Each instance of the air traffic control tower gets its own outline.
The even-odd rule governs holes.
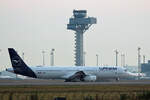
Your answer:
[[[84,51],[83,46],[83,35],[85,31],[89,29],[89,28],[92,24],[96,24],[97,21],[96,18],[92,17],[87,17],[87,11],[85,10],[74,10],[73,13],[73,18],[72,16],[69,20],[69,24],[67,24],[67,29],[69,29],[75,31],[75,65],[78,66],[83,66],[83,49]]]

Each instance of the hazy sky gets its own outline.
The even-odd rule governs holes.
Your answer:
[[[20,55],[25,51],[25,60],[28,65],[42,65],[42,50],[46,50],[45,57],[46,61],[46,65],[50,65],[50,52],[51,48],[55,48],[55,65],[70,66],[74,65],[74,32],[66,29],[69,19],[72,15],[73,9],[86,9],[88,13],[88,16],[92,16],[97,18],[97,24],[92,26],[84,35],[84,46],[86,53],[86,65],[93,66],[91,65],[96,65],[96,54],[99,54],[99,60],[100,64],[115,65],[115,55],[114,50],[118,48],[119,54],[119,66],[120,64],[120,54],[124,53],[126,56],[126,64],[131,65],[137,65],[137,47],[140,46],[142,55],[146,55],[146,60],[150,59],[150,0],[0,0],[0,49],[2,50],[0,53],[0,65],[3,70],[5,65],[7,67],[11,66],[7,48],[11,47],[16,49]]]

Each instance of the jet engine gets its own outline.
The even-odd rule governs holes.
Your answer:
[[[97,77],[94,75],[88,75],[84,77],[84,81],[91,82],[96,81]]]

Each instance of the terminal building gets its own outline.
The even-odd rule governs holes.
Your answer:
[[[150,60],[148,60],[148,63],[142,63],[141,66],[141,72],[146,74],[146,76],[150,76]]]

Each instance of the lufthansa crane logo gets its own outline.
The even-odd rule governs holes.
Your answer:
[[[15,66],[17,66],[21,65],[21,63],[20,59],[16,57],[16,59],[15,57],[12,61]]]

